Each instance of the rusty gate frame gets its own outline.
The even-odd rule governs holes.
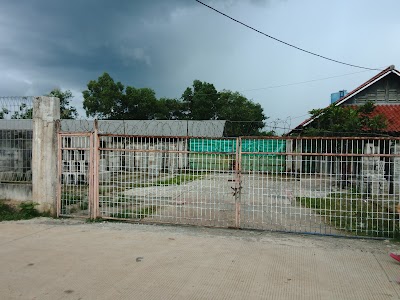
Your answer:
[[[78,150],[89,151],[89,160],[88,189],[88,204],[89,212],[87,216],[80,216],[83,217],[96,218],[98,209],[96,206],[96,193],[98,193],[98,189],[95,189],[98,185],[96,177],[97,164],[96,153],[96,148],[95,146],[97,133],[93,132],[73,132],[69,133],[63,132],[58,132],[57,136],[58,150],[58,164],[57,169],[58,173],[57,196],[56,214],[58,218],[59,217],[66,216],[61,212],[62,198],[61,200],[62,192],[62,167],[63,169],[62,161],[63,155],[63,150]],[[82,147],[67,147],[63,146],[63,137],[89,137],[89,147],[86,148]]]
[[[87,217],[94,219],[98,218],[113,219],[112,217],[102,217],[100,211],[100,202],[99,196],[100,176],[99,170],[100,154],[101,150],[119,151],[116,149],[100,148],[100,138],[104,136],[113,136],[139,138],[158,138],[154,136],[141,137],[129,135],[99,134],[97,121],[94,121],[94,130],[91,132],[74,132],[70,133],[58,131],[58,175],[59,179],[57,189],[57,216],[64,216],[61,212],[61,199],[62,153],[63,150],[89,150],[88,198],[88,203],[89,209]],[[242,228],[241,219],[242,221],[242,205],[247,205],[247,200],[242,200],[243,178],[244,172],[242,159],[244,155],[252,154],[273,155],[280,155],[296,157],[308,156],[313,157],[373,157],[378,156],[383,158],[400,157],[400,154],[384,153],[377,154],[359,153],[346,153],[348,152],[335,153],[331,152],[327,153],[312,151],[310,153],[302,151],[297,153],[292,149],[288,149],[284,152],[247,152],[242,149],[242,142],[244,139],[271,140],[296,140],[300,141],[315,140],[319,141],[330,140],[351,140],[355,141],[359,140],[400,141],[400,138],[392,137],[364,137],[360,138],[354,137],[294,137],[250,137],[242,136],[234,139],[229,138],[236,141],[236,147],[235,152],[228,152],[235,158],[234,165],[231,175],[233,186],[231,186],[233,199],[231,200],[234,207],[234,228]],[[63,137],[88,137],[90,141],[88,148],[73,147],[69,148],[62,144]],[[182,151],[168,150],[158,152],[185,153],[189,154],[198,152],[192,152],[187,149]],[[208,139],[205,137],[189,137],[185,136],[179,138],[188,140],[190,138]],[[145,152],[141,150],[130,150],[127,152]],[[262,171],[252,171],[248,174],[256,174]],[[164,136],[161,138],[178,138]],[[155,223],[150,220],[148,223]],[[300,229],[298,232],[305,232]],[[305,162],[301,158],[300,162]]]

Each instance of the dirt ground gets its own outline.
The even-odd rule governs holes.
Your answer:
[[[400,244],[392,240],[377,240],[355,239],[308,235],[184,226],[143,225],[111,222],[88,223],[75,219],[59,219],[40,218],[26,221],[0,222],[0,299],[399,299],[400,286],[396,281],[400,276],[400,264],[388,256],[391,251],[400,252]]]

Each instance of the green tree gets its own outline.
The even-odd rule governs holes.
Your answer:
[[[136,88],[127,86],[125,91],[124,100],[124,109],[121,114],[117,116],[117,119],[125,119],[141,120],[154,119],[157,112],[157,100],[155,96],[155,92],[149,88]]]
[[[19,111],[15,111],[11,116],[11,119],[32,119],[33,115],[33,108],[28,108],[28,107],[25,103],[21,103],[19,107]]]
[[[194,79],[191,87],[186,88],[180,99],[171,99],[165,98],[157,99],[153,90],[149,88],[143,88],[125,87],[122,83],[114,81],[108,73],[104,73],[96,80],[91,80],[87,86],[87,90],[83,91],[83,105],[87,115],[100,119],[134,119],[139,120],[143,119],[190,120],[230,120],[225,134],[230,136],[247,135],[270,135],[274,133],[262,131],[266,119],[261,105],[253,102],[237,92],[226,91],[218,92],[213,84]]]
[[[255,103],[239,93],[226,90],[219,92],[215,89],[214,85],[206,82],[194,80],[193,85],[187,88],[182,95],[182,110],[181,114],[184,118],[192,120],[228,120],[225,130],[225,136],[253,135],[273,135],[273,132],[266,132],[262,130],[265,125],[264,121],[267,119],[260,104]]]
[[[219,93],[219,110],[217,113],[218,119],[230,121],[226,126],[225,135],[229,136],[252,135],[273,135],[273,132],[266,132],[262,130],[265,125],[264,121],[268,118],[264,114],[263,109],[259,103],[255,103],[239,93],[226,90]]]
[[[92,80],[87,84],[88,89],[83,92],[83,108],[85,109],[87,117],[94,117],[100,119],[112,119],[116,118],[119,119],[126,108],[124,100],[124,87],[121,82],[115,82],[108,73],[104,73],[96,80]]]
[[[311,117],[314,121],[301,132],[300,135],[315,136],[355,136],[367,133],[371,135],[379,133],[387,127],[387,120],[385,116],[380,114],[373,114],[375,106],[372,102],[367,102],[366,104],[359,106],[336,106],[333,104],[323,109],[314,109],[310,111]]]
[[[73,96],[70,90],[67,90],[63,92],[61,89],[55,88],[57,89],[53,89],[49,94],[45,95],[51,97],[56,97],[60,99],[60,118],[63,119],[76,119],[78,115],[76,108],[70,105],[70,101],[72,100]]]
[[[184,110],[185,106],[183,102],[176,99],[161,98],[157,101],[156,114],[154,115],[155,119],[162,120],[181,120],[185,118]]]
[[[136,88],[129,86],[125,87],[121,82],[115,82],[108,73],[104,73],[96,80],[92,80],[87,84],[88,89],[83,92],[84,101],[83,102],[83,106],[86,111],[86,115],[100,119],[154,119],[157,113],[157,100],[155,96],[155,92],[149,88]]]
[[[201,82],[200,80],[194,80],[192,87],[188,87],[183,93],[181,98],[183,102],[184,107],[183,112],[186,116],[187,119],[196,120],[211,120],[218,119],[218,112],[220,108],[219,95],[213,84],[205,82]]]

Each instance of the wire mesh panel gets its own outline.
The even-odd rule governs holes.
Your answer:
[[[241,227],[324,234],[392,237],[398,234],[399,226],[399,218],[396,209],[399,203],[400,165],[400,147],[399,140],[391,139],[362,138],[324,138],[274,139],[250,138],[255,146],[255,149],[242,149],[242,160],[249,161],[242,166],[241,213]],[[269,150],[265,148],[265,142],[272,144]]]
[[[31,164],[32,158],[32,115],[33,97],[0,97],[0,182],[30,182],[32,178]]]
[[[337,235],[349,235],[383,237],[396,237],[399,231],[400,171],[400,138],[317,138],[259,137],[224,138],[208,138],[140,136],[109,134],[98,134],[96,128],[93,133],[59,133],[60,161],[60,187],[59,215],[100,217],[108,219],[123,219],[146,222],[157,222],[222,227],[230,227]]]
[[[234,172],[235,152],[233,148],[228,146],[230,139],[219,140],[221,149],[217,151],[199,151],[198,147],[206,148],[211,139],[196,139],[195,143],[190,138],[174,137],[148,137],[105,135],[99,135],[100,148],[99,167],[99,215],[104,218],[110,218],[181,224],[189,224],[224,227],[235,226],[235,206],[232,187],[234,187]]]
[[[91,161],[91,151],[92,147],[91,134],[89,133],[74,134],[60,133],[58,137],[59,141],[59,190],[57,211],[59,216],[91,217],[91,213],[90,209],[91,207],[90,203],[93,198],[90,194],[91,176],[90,167],[92,166]]]

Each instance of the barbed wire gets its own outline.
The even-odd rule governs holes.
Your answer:
[[[33,105],[34,96],[7,96],[5,97],[0,97],[0,119],[32,119]]]

